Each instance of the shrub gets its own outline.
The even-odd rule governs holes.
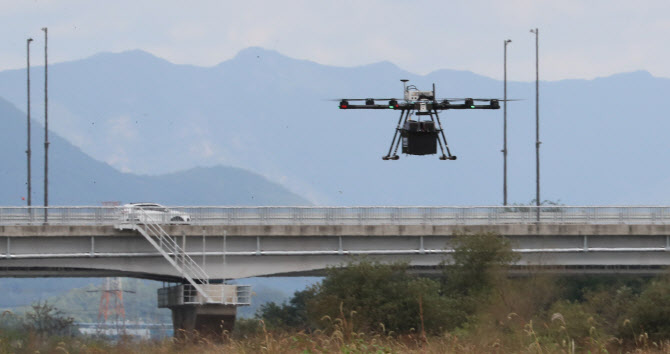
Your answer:
[[[653,282],[641,293],[637,302],[633,305],[629,314],[633,331],[632,335],[647,333],[652,340],[666,339],[670,338],[670,281],[665,278]]]
[[[310,330],[315,327],[309,321],[307,310],[307,302],[314,298],[316,292],[312,287],[302,291],[296,291],[288,303],[284,303],[280,306],[273,302],[267,303],[261,306],[256,316],[257,319],[262,319],[265,323],[266,327],[270,329],[284,329]]]
[[[445,293],[453,295],[470,296],[490,291],[493,287],[494,276],[518,260],[519,256],[513,253],[510,240],[493,233],[481,233],[472,235],[464,234],[455,235],[453,243],[454,252],[449,259],[441,263],[445,268],[442,279],[442,283]]]
[[[25,315],[24,326],[25,330],[36,334],[41,337],[56,336],[71,336],[78,332],[74,323],[74,318],[64,315],[62,311],[45,301],[44,303],[39,302],[31,306],[32,311],[28,311]]]

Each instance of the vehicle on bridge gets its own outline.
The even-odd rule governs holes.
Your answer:
[[[123,222],[132,223],[140,223],[145,224],[149,223],[170,224],[189,224],[191,221],[191,216],[188,214],[180,211],[172,210],[166,207],[156,203],[130,203],[122,206],[122,214],[121,218]]]

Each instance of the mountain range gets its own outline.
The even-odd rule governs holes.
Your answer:
[[[121,172],[106,163],[95,160],[52,131],[49,136],[49,205],[97,205],[107,201],[124,202],[151,201],[174,205],[307,205],[308,201],[255,173],[238,168],[220,166],[206,167],[195,167],[182,171],[157,175],[141,175]],[[0,132],[0,184],[0,205],[26,205],[22,199],[27,197],[26,178],[26,116],[5,100],[0,99],[0,115],[4,127]],[[32,175],[33,205],[43,205],[43,194],[44,128],[38,121],[32,121]]]
[[[62,203],[80,203],[80,198],[64,196],[73,190],[104,182],[129,193],[115,198],[119,193],[100,195],[97,200],[134,198],[134,191],[153,185],[132,184],[138,175],[168,184],[146,198],[162,197],[167,187],[182,194],[181,204],[225,203],[225,199],[208,200],[207,189],[217,190],[215,172],[232,167],[254,172],[289,189],[292,203],[314,203],[318,205],[499,205],[502,199],[502,111],[445,111],[441,115],[452,152],[459,157],[457,161],[439,161],[436,156],[414,157],[402,156],[399,161],[381,161],[381,156],[387,152],[398,117],[398,111],[342,111],[332,99],[347,97],[398,97],[402,95],[401,78],[427,91],[435,82],[438,97],[501,97],[503,82],[469,72],[442,69],[425,75],[412,74],[386,61],[357,67],[336,67],[290,58],[262,48],[247,48],[233,58],[212,67],[177,65],[139,50],[117,53],[102,53],[89,58],[49,66],[49,127],[91,158],[86,164],[99,167],[84,168],[81,161],[66,160],[86,177],[76,182],[54,176],[53,187],[62,189]],[[670,90],[670,80],[641,71],[588,80],[540,81],[540,97],[542,198],[573,205],[616,204],[665,204],[670,197],[670,168],[661,163],[670,150],[670,141],[664,137],[670,126],[662,104]],[[529,202],[535,195],[535,83],[509,81],[507,96],[523,100],[508,103],[509,202]],[[25,107],[25,70],[0,71],[0,95],[18,107]],[[32,117],[43,119],[41,66],[32,67]],[[55,174],[65,157],[55,141],[50,150]],[[241,203],[258,204],[272,203],[249,191],[240,193]],[[182,191],[184,176],[199,177],[200,191]],[[24,136],[13,134],[19,147],[11,153],[21,157]],[[12,169],[24,170],[24,158],[19,158]],[[38,150],[39,137],[35,136],[33,149]]]

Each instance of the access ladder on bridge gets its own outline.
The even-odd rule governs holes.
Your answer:
[[[209,288],[209,277],[205,271],[187,254],[183,248],[179,246],[176,239],[168,234],[157,221],[152,218],[150,214],[138,208],[137,210],[133,211],[136,215],[130,218],[130,220],[139,220],[130,225],[131,228],[136,230],[159,251],[162,255],[191,285],[207,303],[214,303],[225,302],[223,294],[221,301],[214,300],[211,293],[205,289]],[[128,226],[124,225],[119,228],[125,228]]]

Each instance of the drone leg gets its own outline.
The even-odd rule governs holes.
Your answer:
[[[451,154],[444,132],[444,130],[442,127],[437,110],[433,109],[438,125],[444,144],[444,148],[446,148],[447,155],[444,154],[444,149],[442,149],[442,143],[438,136],[438,142],[440,143],[440,147],[442,151],[442,156],[439,158],[442,160],[456,160],[456,156]],[[432,120],[432,116],[431,114],[431,118]]]
[[[396,160],[400,159],[399,158],[399,156],[397,154],[398,149],[402,139],[403,138],[399,139],[398,139],[394,150],[393,157],[392,155],[391,159]]]
[[[389,148],[388,154],[386,156],[382,157],[383,160],[387,160],[392,159],[391,156],[391,152],[393,148],[394,143],[395,145],[396,138],[400,130],[402,119],[403,121],[403,116],[405,112],[404,108],[401,112],[397,127],[395,132],[393,138],[392,142]]]
[[[446,160],[446,157],[443,146],[442,141],[441,142],[439,135],[437,138],[438,143],[440,147],[441,153],[442,151],[442,155],[439,159]],[[433,115],[432,114],[430,115],[431,121],[435,122],[435,119],[433,119]]]
[[[402,140],[402,137],[397,140],[394,152],[392,157],[390,157],[390,159],[397,160],[399,159],[399,156],[397,154],[398,149],[400,144]],[[406,122],[410,115],[411,111],[411,110],[412,109],[408,110],[406,115],[402,124],[404,124],[404,122]],[[400,130],[401,125],[399,125],[397,129],[397,131],[401,131]]]

